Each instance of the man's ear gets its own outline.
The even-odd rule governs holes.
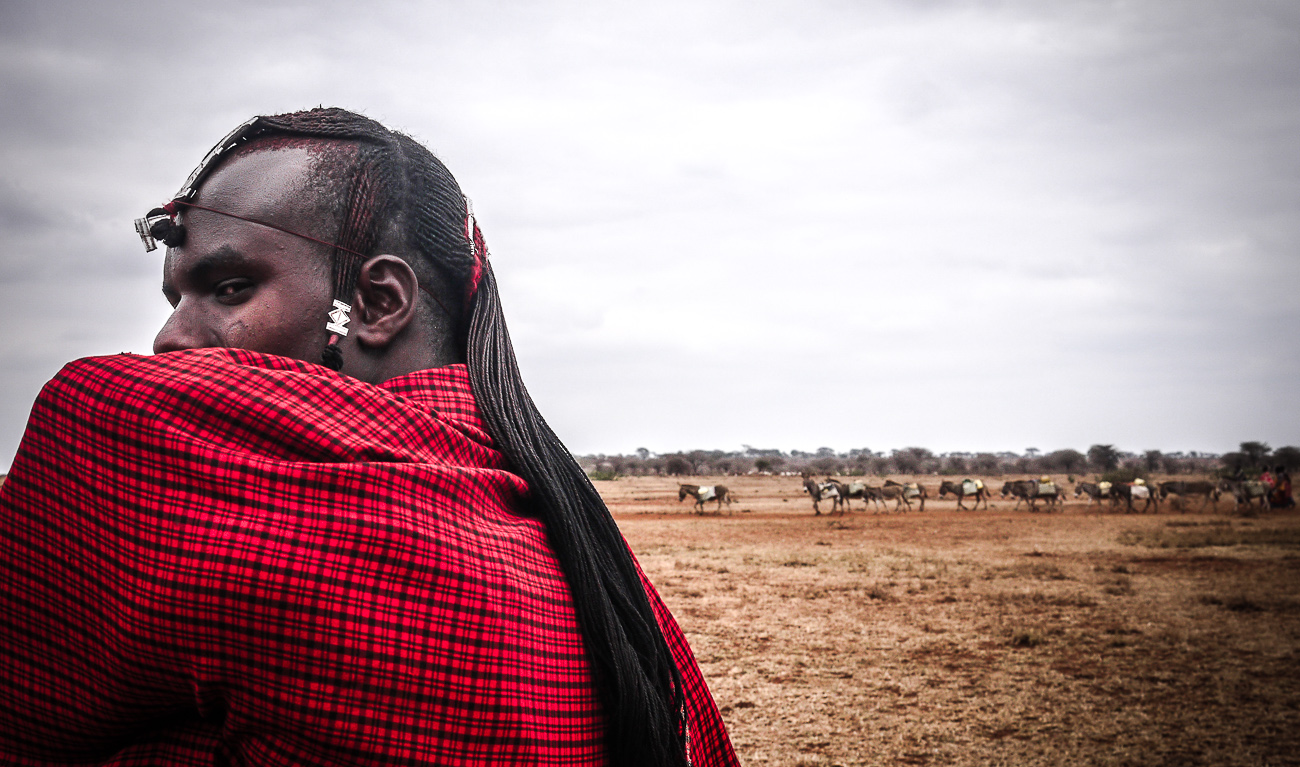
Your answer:
[[[364,347],[375,349],[386,347],[415,319],[418,301],[418,280],[412,268],[402,259],[392,255],[382,254],[368,259],[361,267],[357,282],[351,332],[357,343]]]

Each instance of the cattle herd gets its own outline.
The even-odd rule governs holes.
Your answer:
[[[1217,511],[1220,499],[1226,495],[1232,500],[1234,510],[1253,507],[1268,508],[1269,486],[1259,481],[1223,480],[1218,482],[1202,481],[1166,481],[1153,487],[1138,479],[1132,482],[1074,482],[1073,497],[1079,499],[1087,496],[1089,505],[1108,503],[1111,509],[1121,507],[1130,512],[1158,511],[1160,502],[1176,497],[1185,500],[1200,500],[1200,511],[1211,505]],[[887,480],[879,487],[859,481],[846,482],[829,477],[820,483],[805,475],[803,482],[805,492],[811,497],[815,514],[821,515],[820,502],[832,501],[831,513],[849,511],[853,499],[862,499],[864,506],[873,505],[876,511],[889,510],[887,502],[894,501],[893,511],[911,510],[913,500],[919,501],[919,510],[923,511],[929,492],[925,486],[915,482],[905,484]],[[1065,488],[1045,475],[1039,479],[1006,481],[1000,488],[1000,497],[1005,500],[1015,498],[1015,510],[1023,503],[1031,511],[1061,509],[1066,495]],[[943,480],[938,488],[937,497],[942,498],[950,494],[957,498],[957,509],[978,510],[982,502],[986,510],[993,491],[980,479],[966,479],[959,482]],[[969,507],[963,502],[973,498],[973,505]]]
[[[1219,499],[1231,498],[1234,511],[1249,507],[1268,508],[1269,487],[1262,482],[1233,480],[1209,481],[1171,481],[1149,486],[1142,479],[1130,482],[1074,482],[1074,499],[1087,497],[1089,504],[1109,504],[1110,508],[1124,507],[1126,511],[1160,511],[1160,503],[1170,499],[1199,500],[1201,512],[1211,505],[1217,512]],[[861,499],[864,506],[872,506],[877,511],[891,511],[888,502],[893,502],[892,511],[910,511],[913,500],[917,500],[920,512],[926,510],[926,501],[931,491],[917,481],[905,484],[886,479],[883,485],[873,486],[861,481],[844,481],[829,477],[820,483],[803,476],[803,489],[813,501],[813,512],[820,516],[823,502],[831,501],[831,513],[850,511],[853,499]],[[1059,511],[1066,499],[1066,489],[1048,476],[1036,480],[1014,480],[1003,483],[999,495],[1003,500],[1015,499],[1014,511],[1023,504],[1031,511]],[[940,499],[952,494],[961,510],[978,511],[982,502],[986,511],[994,491],[981,480],[944,481],[936,494]],[[971,506],[966,506],[966,499],[972,500]]]
[[[1233,501],[1233,511],[1251,507],[1268,508],[1269,486],[1263,482],[1246,480],[1196,481],[1166,481],[1150,487],[1142,478],[1131,482],[1074,482],[1072,495],[1076,499],[1087,498],[1088,506],[1108,504],[1111,509],[1122,508],[1130,512],[1159,511],[1159,504],[1173,497],[1187,501],[1199,501],[1198,511],[1211,506],[1217,511],[1220,500],[1226,496]],[[915,502],[917,509],[924,512],[926,500],[932,496],[926,486],[918,482],[902,483],[886,479],[882,485],[874,486],[862,481],[846,481],[830,477],[820,482],[805,474],[802,487],[812,501],[815,515],[821,515],[822,502],[831,502],[829,513],[844,513],[851,510],[851,501],[859,500],[876,511],[911,511]],[[998,494],[1002,500],[1015,499],[1014,511],[1023,503],[1029,511],[1062,510],[1067,493],[1064,487],[1048,476],[1037,479],[1005,481]],[[966,479],[961,481],[942,480],[934,496],[940,499],[952,494],[961,510],[979,510],[981,502],[987,511],[994,491],[980,479]],[[692,497],[694,512],[703,513],[707,502],[716,502],[719,513],[725,504],[729,513],[736,496],[724,485],[679,484],[679,502]]]

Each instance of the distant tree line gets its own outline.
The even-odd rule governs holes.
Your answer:
[[[1238,451],[1224,454],[1148,450],[1138,453],[1122,451],[1109,444],[1094,444],[1085,453],[1070,448],[1046,452],[1031,447],[1022,452],[952,452],[937,454],[923,447],[907,447],[886,452],[863,448],[840,452],[825,446],[814,452],[756,448],[746,445],[741,451],[699,450],[657,454],[641,447],[632,455],[580,455],[577,460],[592,477],[778,474],[803,474],[846,476],[913,474],[991,477],[1005,475],[1058,473],[1144,476],[1150,474],[1234,474],[1251,472],[1281,464],[1289,471],[1300,469],[1300,447],[1289,446],[1273,449],[1263,442],[1242,442]]]

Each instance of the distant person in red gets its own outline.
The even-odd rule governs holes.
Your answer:
[[[1271,508],[1291,508],[1295,506],[1292,490],[1292,481],[1284,465],[1277,465],[1273,475],[1274,482],[1269,498]]]
[[[0,499],[0,761],[6,765],[346,765],[359,764],[736,765],[723,723],[681,630],[642,573],[601,499],[537,411],[520,380],[482,235],[454,178],[421,144],[359,115],[332,108],[250,120],[219,143],[170,202],[136,223],[147,248],[167,244],[162,291],[175,309],[155,340],[155,356],[122,355],[71,362],[41,391]]]

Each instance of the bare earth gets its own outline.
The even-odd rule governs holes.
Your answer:
[[[1071,501],[1061,513],[1029,513],[995,499],[992,511],[958,512],[953,501],[928,500],[925,513],[865,513],[860,500],[847,516],[815,516],[797,477],[691,478],[694,483],[726,485],[741,496],[730,514],[697,516],[677,498],[675,478],[626,478],[597,484],[638,557],[687,633],[744,763],[792,765],[1300,765],[1300,513],[1236,515],[1225,501],[1219,511],[1124,514]],[[939,480],[923,477],[933,495]]]

